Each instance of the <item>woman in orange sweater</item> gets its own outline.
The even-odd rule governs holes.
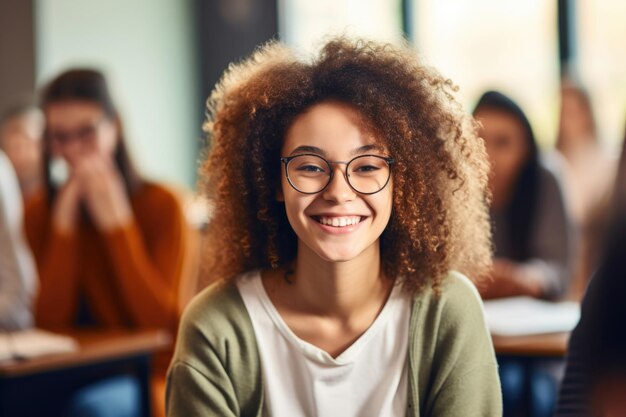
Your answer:
[[[43,92],[42,106],[46,119],[44,150],[46,190],[29,201],[26,207],[26,232],[37,262],[41,283],[35,314],[37,326],[54,329],[81,326],[104,328],[165,328],[175,332],[177,317],[177,291],[183,262],[185,223],[180,205],[174,195],[161,186],[143,180],[137,173],[130,160],[124,140],[121,120],[115,108],[104,77],[97,71],[81,69],[67,71],[51,81]],[[163,378],[168,358],[157,364],[155,374],[157,380]]]

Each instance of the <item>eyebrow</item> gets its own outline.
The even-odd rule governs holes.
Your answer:
[[[325,151],[320,148],[313,146],[308,146],[304,145],[296,148],[289,154],[292,155],[302,153],[311,153],[318,154],[324,156],[326,155]],[[369,145],[365,145],[355,149],[351,151],[351,155],[355,155],[364,153],[373,150],[384,151],[384,149],[381,145],[370,144]]]
[[[311,146],[300,146],[296,148],[289,154],[292,155],[302,153],[311,153],[318,154],[324,156],[327,154],[321,149],[317,147]]]

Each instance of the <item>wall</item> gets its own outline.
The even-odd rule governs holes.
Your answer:
[[[92,66],[104,70],[110,81],[122,115],[132,154],[141,171],[150,178],[193,185],[195,176],[198,144],[201,137],[200,129],[202,110],[198,108],[198,81],[193,22],[193,8],[190,0],[106,0],[35,0],[36,80],[39,86],[61,71],[73,66]]]
[[[195,5],[199,45],[200,65],[202,76],[202,101],[206,99],[225,70],[231,62],[236,62],[248,56],[258,46],[276,37],[278,31],[277,26],[277,7],[276,0],[195,0]]]
[[[32,94],[34,87],[34,65],[33,28],[32,20],[33,10],[32,0],[0,0],[0,113],[8,106],[14,105],[15,100],[22,100],[24,95]]]

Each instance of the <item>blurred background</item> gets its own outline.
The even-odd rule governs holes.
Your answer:
[[[202,129],[206,99],[228,65],[249,55],[258,45],[277,39],[295,48],[303,57],[314,53],[331,35],[344,34],[398,43],[406,41],[423,62],[435,68],[458,87],[457,100],[483,123],[482,132],[492,164],[491,182],[496,176],[494,167],[505,167],[518,157],[516,172],[499,186],[490,183],[494,196],[491,212],[495,233],[514,225],[516,231],[502,238],[498,249],[519,245],[518,231],[539,248],[524,248],[524,257],[515,258],[518,281],[536,285],[538,269],[521,268],[533,260],[542,272],[550,261],[563,270],[559,291],[541,293],[524,287],[511,294],[482,295],[485,299],[520,295],[552,300],[580,300],[600,258],[601,242],[612,226],[606,220],[615,208],[626,214],[626,148],[621,154],[626,122],[626,2],[615,0],[111,0],[0,0],[0,148],[13,162],[24,201],[35,201],[43,183],[42,173],[53,173],[42,161],[42,142],[54,140],[50,132],[43,134],[44,121],[50,128],[50,114],[40,114],[32,108],[45,86],[59,74],[71,68],[90,67],[105,73],[124,123],[125,142],[139,171],[149,179],[177,187],[191,231],[178,218],[178,193],[170,216],[158,214],[171,192],[158,189],[162,204],[145,203],[146,211],[137,210],[137,219],[152,218],[155,224],[142,225],[142,233],[154,241],[178,245],[161,256],[142,250],[142,256],[133,258],[128,250],[118,255],[127,263],[147,265],[144,283],[159,283],[160,262],[177,268],[168,281],[170,293],[151,301],[175,300],[175,311],[162,312],[172,316],[170,332],[175,335],[177,321],[188,300],[206,284],[200,273],[209,207],[194,196],[198,164],[205,141]],[[505,413],[536,407],[526,391],[523,408],[512,405],[511,396],[539,385],[544,401],[531,416],[552,416],[565,364],[564,357],[571,326],[556,335],[556,346],[540,364],[532,346],[521,353],[494,339],[498,354],[526,356],[523,371],[520,390],[504,388]],[[98,142],[97,127],[110,118],[106,115],[98,121],[57,135],[57,143]],[[26,308],[30,310],[37,283],[51,278],[39,269],[39,281],[31,258],[25,278],[13,273],[13,282],[25,281]],[[154,386],[155,416],[163,415],[164,376],[170,356],[165,356]],[[139,194],[128,188],[127,193],[103,194],[124,207]],[[475,107],[482,94],[489,90],[500,90],[482,109],[482,121]],[[15,207],[12,226],[21,240],[21,207]],[[32,209],[26,204],[25,225],[38,225]],[[22,203],[15,185],[4,202]],[[169,224],[178,240],[154,229]],[[97,278],[108,282],[107,269],[95,267]],[[91,221],[116,210],[91,211]],[[16,386],[16,392],[31,395],[31,385]],[[536,341],[544,353],[553,339]],[[94,257],[83,264],[96,265],[106,257]],[[31,233],[37,238],[49,236],[42,228]],[[532,187],[520,179],[530,171]],[[31,402],[16,396],[18,408]],[[539,174],[554,188],[539,185]],[[555,261],[553,245],[564,254]],[[524,130],[526,115],[534,132]],[[532,207],[518,217],[518,206]],[[0,255],[9,252],[0,238]],[[10,108],[29,101],[31,108]],[[496,252],[496,261],[512,256]],[[0,258],[0,274],[9,270]],[[137,320],[132,325],[139,329],[148,327]],[[11,396],[0,390],[0,401]],[[95,234],[89,245],[103,237]],[[110,273],[124,283],[131,281]],[[31,317],[22,327],[33,325]],[[30,250],[20,243],[22,252]]]
[[[193,186],[202,134],[200,128],[204,113],[204,102],[219,76],[231,61],[239,59],[267,40],[277,38],[307,53],[321,44],[323,37],[333,33],[345,33],[395,41],[407,38],[422,58],[459,86],[458,99],[469,109],[485,89],[499,89],[513,96],[526,111],[542,148],[551,148],[556,141],[560,105],[559,80],[564,71],[572,74],[589,90],[602,144],[610,151],[617,150],[623,131],[626,102],[626,55],[624,51],[626,3],[618,1],[566,0],[475,0],[471,2],[456,0],[212,0],[112,0],[104,2],[92,0],[0,0],[0,109],[20,95],[30,94],[60,71],[75,66],[98,67],[108,76],[125,120],[131,151],[141,171],[151,178]]]

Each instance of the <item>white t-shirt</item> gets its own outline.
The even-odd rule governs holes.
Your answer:
[[[259,272],[255,271],[238,277],[237,285],[251,319],[259,349],[264,387],[264,415],[274,417],[327,416],[356,417],[405,416],[407,407],[408,333],[411,308],[410,298],[401,292],[400,286],[394,286],[389,298],[379,315],[368,329],[347,349],[336,358],[319,348],[297,337],[288,327],[270,300],[263,286]]]
[[[1,150],[0,152],[0,330],[17,330],[31,327],[33,323],[32,310],[32,304],[38,285],[37,271],[33,257],[23,232],[23,216],[22,197],[17,178],[10,161]]]

